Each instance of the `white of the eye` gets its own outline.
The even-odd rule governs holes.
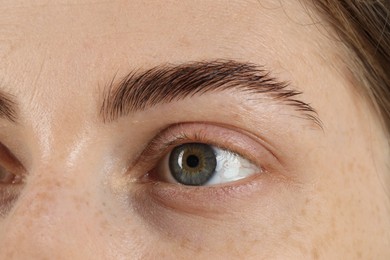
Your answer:
[[[254,174],[261,172],[259,168],[241,156],[235,153],[222,149],[213,146],[214,152],[216,155],[217,165],[215,170],[215,174],[213,176],[205,185],[212,185],[230,182],[242,179]]]

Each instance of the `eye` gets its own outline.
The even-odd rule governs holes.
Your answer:
[[[187,143],[174,147],[164,158],[157,167],[161,178],[168,182],[177,182],[184,185],[198,186],[217,185],[242,179],[254,174],[261,172],[261,169],[257,167],[246,159],[236,153],[207,144],[203,143]]]
[[[161,131],[150,141],[131,166],[129,171],[130,181],[138,186],[133,198],[140,203],[141,214],[146,213],[142,210],[148,205],[154,210],[159,206],[166,209],[193,214],[199,214],[209,212],[222,212],[226,210],[226,206],[232,203],[240,203],[241,199],[255,193],[267,193],[273,185],[284,180],[285,169],[280,163],[279,159],[275,154],[275,150],[267,141],[241,128],[229,125],[198,122],[190,122],[171,125]]]

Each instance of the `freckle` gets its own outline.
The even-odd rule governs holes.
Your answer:
[[[232,239],[228,239],[225,244],[225,248],[228,248],[232,256],[233,255],[238,257],[240,255],[240,251],[238,247],[237,249],[237,243]]]
[[[349,172],[353,172],[354,168],[354,163],[350,162],[349,162],[347,166],[347,169]]]
[[[239,114],[233,114],[232,116],[231,114],[232,120],[237,121],[239,121],[241,119],[241,115]]]
[[[306,212],[305,208],[302,208],[300,212],[300,213],[302,217],[306,216]]]
[[[302,231],[302,228],[300,226],[296,226],[292,229],[294,229],[294,231],[298,233]]]
[[[282,235],[283,239],[288,239],[291,235],[291,231],[287,230],[285,232],[284,231]]]
[[[81,205],[80,198],[76,195],[74,195],[73,198],[72,198],[75,203],[75,206],[77,210],[80,210],[81,209]]]
[[[11,251],[7,253],[6,258],[7,259],[14,259],[14,252],[16,251]]]
[[[336,226],[335,222],[336,223],[335,217],[334,219],[334,216],[332,216],[331,221],[331,229],[334,233],[336,229],[335,225]]]
[[[97,218],[101,217],[103,215],[103,211],[102,210],[98,210],[97,212],[96,210],[95,217]]]
[[[318,250],[315,248],[313,248],[311,254],[312,252],[312,259],[319,259],[319,257]]]
[[[256,251],[256,249],[260,243],[261,243],[263,242],[258,239],[255,239],[251,241],[250,244],[249,246],[248,244],[248,249],[253,249],[251,250],[255,249]]]
[[[198,245],[199,246],[193,247],[192,246],[192,251],[193,251],[192,255],[196,258],[198,258],[194,256],[202,254],[203,249],[202,247]]]
[[[336,208],[340,208],[342,205],[342,203],[340,199],[339,198],[335,198],[337,199],[334,201],[334,207]]]
[[[80,211],[82,207],[81,207],[80,203],[77,202],[75,207],[77,211]]]
[[[100,225],[101,229],[107,229],[107,228],[109,225],[108,221],[105,219],[104,220],[100,222]]]
[[[180,247],[183,248],[187,248],[188,246],[189,240],[187,239],[182,239],[180,242]]]
[[[32,224],[32,219],[30,218],[28,218],[25,224],[25,226],[27,229],[31,228],[31,227],[33,223]]]
[[[181,46],[185,47],[189,47],[191,44],[191,42],[185,37],[181,37],[183,38],[179,39],[179,42]]]
[[[56,188],[63,186],[64,183],[65,185],[65,182],[61,180],[61,181],[56,179],[56,180],[53,181],[53,187],[57,187]]]
[[[373,215],[378,216],[379,216],[380,209],[378,204],[375,204],[374,212],[375,214]]]

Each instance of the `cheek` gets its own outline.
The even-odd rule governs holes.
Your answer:
[[[183,212],[179,209],[165,206],[158,202],[154,201],[149,197],[142,196],[134,202],[137,215],[141,216],[143,222],[147,224],[147,230],[160,238],[157,244],[159,248],[174,250],[193,257],[203,258],[213,256],[220,258],[228,257],[235,257],[240,258],[244,257],[273,258],[277,257],[284,258],[294,257],[301,258],[310,252],[310,230],[314,223],[308,223],[307,216],[312,209],[306,199],[307,194],[312,191],[306,189],[300,185],[282,183],[268,184],[272,187],[266,193],[259,191],[239,199],[231,197],[229,202],[215,210]]]
[[[307,161],[307,169],[312,169],[311,173],[312,191],[307,194],[308,199],[303,218],[308,224],[306,236],[311,238],[312,255],[323,256],[333,258],[342,255],[355,259],[359,258],[368,259],[383,257],[384,249],[389,241],[390,219],[389,221],[390,208],[380,176],[383,172],[379,172],[371,158],[366,144],[356,145],[360,141],[350,142],[345,140],[342,145],[338,144],[333,146],[338,148],[326,150],[326,146],[321,147],[322,153],[311,153]],[[337,250],[330,250],[337,247]]]
[[[68,258],[76,256],[87,256],[91,250],[103,255],[105,254],[105,240],[109,231],[109,225],[106,226],[107,220],[103,213],[104,207],[96,203],[96,199],[89,190],[77,190],[70,188],[78,185],[75,183],[67,183],[60,181],[46,179],[44,180],[37,180],[26,186],[19,199],[12,210],[7,217],[1,220],[1,239],[2,249],[0,255],[7,258],[43,258],[48,256],[55,258]]]

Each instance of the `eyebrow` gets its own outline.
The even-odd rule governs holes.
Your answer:
[[[17,118],[16,115],[17,115],[16,108],[16,103],[13,98],[13,97],[6,93],[0,90],[0,118],[6,119],[14,123],[15,123]]]
[[[106,87],[100,112],[100,114],[104,122],[111,122],[128,115],[133,112],[142,111],[160,104],[168,103],[197,95],[227,91],[239,91],[247,94],[252,99],[255,94],[265,94],[273,100],[291,107],[300,114],[300,117],[310,120],[316,125],[322,128],[322,124],[315,109],[309,104],[297,98],[303,93],[290,88],[288,82],[281,81],[271,75],[271,73],[263,67],[252,63],[242,62],[231,60],[214,60],[212,61],[205,61],[191,62],[178,65],[166,64],[158,66],[142,71],[136,70],[131,72],[125,77],[116,83],[114,78]]]

